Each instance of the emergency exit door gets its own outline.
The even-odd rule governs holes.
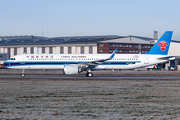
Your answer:
[[[149,64],[149,60],[148,56],[145,56],[144,59],[144,64]]]

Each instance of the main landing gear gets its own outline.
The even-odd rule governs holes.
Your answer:
[[[90,72],[87,72],[86,75],[88,77],[92,77],[94,75]]]
[[[91,72],[91,70],[89,68],[85,70],[87,71],[86,75],[88,77],[92,77],[93,75]]]
[[[23,68],[22,72],[21,77],[25,77],[25,70]]]

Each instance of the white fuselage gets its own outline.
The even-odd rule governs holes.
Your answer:
[[[64,69],[65,64],[66,65],[70,65],[70,64],[79,66],[83,64],[84,63],[105,59],[106,59],[112,54],[23,54],[21,55],[17,55],[13,57],[9,60],[4,63],[4,66],[7,68],[18,69]],[[167,55],[160,55],[140,54],[116,54],[114,58],[111,60],[105,61],[104,63],[97,65],[92,68],[92,70],[100,70],[119,69],[121,70],[126,69],[133,69],[140,68],[152,65],[166,62],[175,58],[173,57],[172,57],[168,59],[158,59],[160,58],[167,57]]]

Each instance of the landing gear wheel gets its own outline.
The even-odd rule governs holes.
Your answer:
[[[86,75],[88,77],[92,77],[94,75],[90,72],[87,72]]]
[[[22,72],[21,77],[25,77],[25,70],[23,68]]]
[[[21,77],[25,77],[25,74],[21,74]]]

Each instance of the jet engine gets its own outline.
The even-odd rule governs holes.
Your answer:
[[[81,67],[73,65],[66,65],[65,64],[63,73],[66,74],[70,75],[73,74],[77,74],[81,72],[82,72],[82,71]]]

